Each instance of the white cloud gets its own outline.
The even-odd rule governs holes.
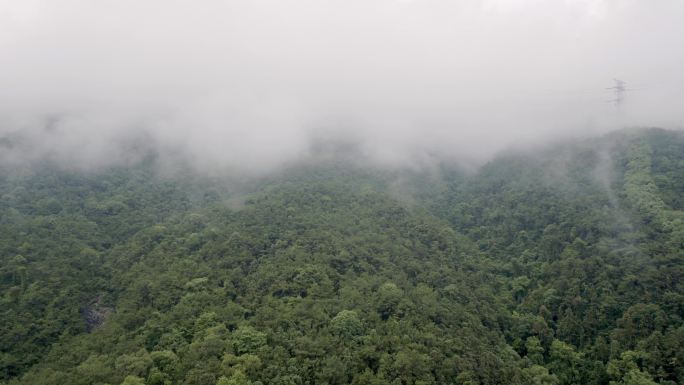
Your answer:
[[[286,0],[172,1],[0,0],[0,136],[27,136],[21,155],[5,150],[5,158],[52,156],[70,162],[102,163],[127,156],[118,148],[128,137],[147,138],[154,146],[187,154],[201,164],[217,164],[246,169],[270,169],[283,162],[308,156],[313,140],[350,138],[371,156],[386,162],[410,163],[433,155],[465,159],[485,159],[505,146],[611,129],[624,125],[681,126],[684,52],[679,37],[683,35],[684,1],[670,0],[654,2],[569,0],[565,1],[509,0],[505,1],[387,0]],[[619,112],[606,102],[613,77],[622,78],[641,90],[631,92]],[[54,127],[50,134],[42,129],[49,117]]]

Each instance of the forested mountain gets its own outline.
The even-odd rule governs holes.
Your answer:
[[[190,171],[162,173],[153,156],[131,166],[73,172],[50,164],[3,168],[0,177],[0,384],[185,384],[190,385],[265,384],[562,384],[684,384],[684,133],[653,129],[621,131],[593,140],[562,143],[532,152],[507,152],[472,173],[444,163],[437,171],[385,171],[342,162],[294,167],[279,174],[246,183],[199,176]]]

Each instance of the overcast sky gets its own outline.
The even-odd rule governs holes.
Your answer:
[[[0,0],[0,137],[12,138],[14,149],[0,146],[2,161],[26,161],[48,156],[70,164],[105,164],[125,158],[130,145],[151,146],[164,153],[184,154],[203,166],[216,164],[240,169],[260,171],[309,156],[317,142],[338,141],[356,145],[369,158],[385,164],[419,164],[436,157],[479,162],[504,148],[577,135],[597,134],[625,126],[683,127],[684,115],[684,0],[257,0],[41,0]],[[609,102],[614,78],[625,80],[629,89],[619,109]]]

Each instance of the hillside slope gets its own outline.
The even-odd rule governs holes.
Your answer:
[[[85,174],[48,167],[4,170],[0,175],[0,382],[15,384],[390,384],[684,384],[684,287],[684,134],[660,130],[622,131],[587,142],[564,143],[533,154],[510,154],[497,158],[472,175],[443,165],[440,178],[415,172],[365,170],[347,165],[308,166],[237,188],[230,182],[187,175],[159,175],[152,159],[129,168],[116,168]]]

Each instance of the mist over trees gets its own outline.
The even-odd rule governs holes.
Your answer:
[[[215,170],[263,174],[312,156],[319,143],[352,143],[369,163],[403,167],[430,166],[445,159],[479,166],[503,149],[579,137],[594,136],[625,127],[681,128],[684,55],[682,45],[684,6],[680,0],[638,1],[568,0],[541,1],[519,0],[373,0],[369,1],[265,0],[207,0],[198,5],[183,1],[148,0],[141,2],[68,0],[57,3],[43,0],[0,1],[0,161],[22,164],[49,159],[70,167],[91,168],[128,163],[142,148],[193,163],[198,171]],[[627,82],[623,103],[616,109],[613,92],[614,77]]]
[[[236,187],[236,182],[187,174],[162,174],[153,157],[133,165],[86,173],[54,167],[4,168],[0,180],[0,303],[0,380],[8,384],[496,384],[677,384],[684,381],[681,362],[684,357],[684,292],[682,286],[684,234],[682,211],[684,136],[678,131],[640,130],[618,132],[588,141],[564,143],[532,153],[507,153],[473,173],[444,165],[438,176],[420,171],[368,169],[344,162],[295,167],[286,172]]]
[[[0,0],[0,385],[684,385],[684,71],[684,0],[589,0],[128,0]]]

